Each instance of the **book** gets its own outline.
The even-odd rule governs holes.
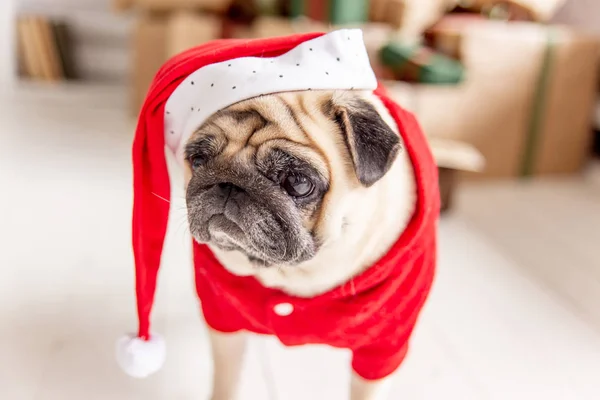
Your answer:
[[[49,63],[48,50],[45,44],[43,29],[41,27],[41,17],[37,16],[31,16],[28,20],[30,35],[31,39],[30,40],[31,46],[36,55],[39,69],[39,73],[38,77],[42,80],[51,82],[53,73],[51,64]]]
[[[57,50],[61,65],[64,78],[68,80],[72,80],[78,78],[72,51],[72,37],[68,26],[65,22],[59,21],[52,22],[54,40],[55,40]]]
[[[34,32],[34,27],[31,18],[27,17],[23,17],[18,20],[17,24],[19,45],[19,51],[23,54],[24,68],[27,76],[33,79],[43,79],[43,73],[42,68],[36,47]]]
[[[39,17],[36,20],[39,37],[42,45],[44,59],[47,70],[47,80],[52,81],[56,81],[64,79],[64,73],[63,73],[61,60],[57,46],[51,22],[47,18]]]
[[[18,52],[23,62],[24,75],[33,79],[48,81],[58,81],[64,79],[65,75],[64,71],[64,67],[53,25],[47,18],[39,16],[23,16],[18,19],[17,26]]]

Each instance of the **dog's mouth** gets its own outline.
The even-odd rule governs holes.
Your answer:
[[[261,267],[269,267],[273,265],[268,261],[254,256],[249,254],[245,253],[248,259],[254,266]]]
[[[210,242],[220,247],[227,248],[237,248],[241,247],[240,242],[245,236],[241,228],[234,222],[222,214],[214,214],[207,222],[208,231]]]
[[[258,267],[268,267],[273,264],[261,256],[253,249],[249,249],[246,244],[247,240],[246,235],[242,229],[233,221],[222,214],[216,214],[211,217],[208,222],[208,231],[210,238],[209,242],[223,251],[238,251],[245,255],[252,264]]]
[[[300,217],[295,212],[286,209],[285,205],[279,207],[277,212],[273,213],[260,203],[248,201],[242,209],[237,202],[230,201],[224,207],[221,201],[217,201],[206,195],[188,199],[188,220],[190,231],[196,242],[208,244],[220,251],[236,251],[245,256],[251,264],[257,267],[280,266],[295,266],[313,257],[317,251],[314,239],[302,226]]]

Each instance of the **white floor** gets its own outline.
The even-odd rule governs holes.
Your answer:
[[[31,89],[0,97],[0,355],[0,398],[10,400],[113,400],[203,399],[207,397],[211,370],[206,335],[194,297],[182,199],[177,197],[156,303],[154,326],[168,338],[169,358],[164,371],[146,380],[133,380],[124,376],[113,362],[113,341],[125,331],[135,329],[132,257],[130,251],[130,217],[131,195],[130,146],[133,125],[119,109],[127,103],[119,91],[73,89],[60,95]],[[398,375],[392,399],[431,400],[539,399],[592,400],[600,396],[600,181],[580,178],[557,181],[464,186],[456,211],[440,223],[441,248],[438,280],[415,335],[411,353]],[[345,399],[349,377],[346,353],[323,348],[285,349],[272,339],[253,338],[246,365],[242,400]]]

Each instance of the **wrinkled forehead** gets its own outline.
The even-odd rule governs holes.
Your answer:
[[[323,177],[328,179],[330,175],[329,161],[327,154],[315,140],[314,135],[324,136],[334,134],[328,129],[334,129],[333,124],[329,127],[327,118],[316,113],[312,116],[293,102],[297,98],[301,98],[308,103],[319,101],[320,96],[313,96],[312,102],[305,95],[295,94],[290,96],[278,95],[265,96],[238,103],[217,113],[192,134],[186,145],[186,152],[205,149],[210,151],[220,163],[263,163],[275,154],[283,152],[291,157],[309,164]],[[310,130],[303,126],[300,120],[318,121]],[[318,107],[310,107],[314,111]]]

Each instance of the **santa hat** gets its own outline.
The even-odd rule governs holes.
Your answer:
[[[162,338],[150,330],[150,317],[169,212],[170,186],[164,150],[166,146],[173,152],[180,163],[184,162],[184,146],[189,136],[217,111],[238,102],[261,95],[281,92],[305,90],[375,90],[378,83],[371,68],[360,30],[337,30],[327,34],[315,33],[276,38],[252,40],[217,40],[192,49],[169,60],[158,72],[148,93],[140,115],[133,145],[134,194],[133,217],[133,249],[135,264],[137,307],[139,322],[138,332],[124,337],[117,342],[117,360],[126,373],[135,377],[145,377],[159,370],[165,359],[165,345]]]

